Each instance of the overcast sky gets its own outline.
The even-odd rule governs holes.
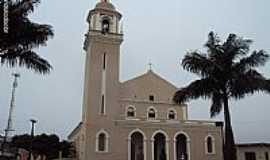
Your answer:
[[[216,31],[223,40],[230,33],[235,33],[243,37],[254,39],[252,49],[263,49],[270,52],[269,38],[270,34],[270,23],[269,0],[168,0],[113,0],[114,4],[123,15],[125,39],[121,49],[121,82],[146,72],[149,62],[153,62],[153,70],[179,87],[186,85],[197,77],[183,70],[180,66],[180,62],[187,50],[202,49],[210,31]],[[38,118],[37,133],[55,133],[60,135],[64,138],[77,124],[81,118],[81,116],[85,54],[82,48],[85,34],[87,30],[86,17],[90,9],[94,7],[96,0],[43,0],[32,17],[35,21],[53,25],[55,32],[55,38],[50,40],[47,47],[41,47],[38,52],[50,61],[54,68],[50,75],[42,76],[20,68],[21,76],[16,96],[16,106],[14,114],[14,127],[17,134],[25,133],[30,131],[29,118]],[[270,142],[270,129],[269,125],[270,119],[270,96],[259,94],[237,102],[231,102],[233,126],[237,142]],[[6,126],[7,117],[11,93],[11,85],[13,80],[10,74],[16,70],[8,68],[0,67],[0,134]],[[209,120],[209,101],[197,100],[189,103],[189,119]],[[260,70],[270,77],[270,63]],[[213,120],[223,119],[219,117]]]

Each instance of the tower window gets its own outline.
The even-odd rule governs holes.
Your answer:
[[[104,153],[105,149],[105,139],[106,137],[104,133],[102,133],[99,135],[98,142],[99,142],[98,145],[98,151],[103,151]]]
[[[104,53],[103,58],[103,68],[105,71],[106,67],[106,53]]]
[[[102,25],[102,33],[104,34],[109,33],[110,29],[110,23],[109,19],[105,18],[104,20],[103,18]]]
[[[207,151],[208,153],[212,153],[213,152],[213,148],[212,139],[213,138],[209,137],[207,139]]]
[[[104,130],[99,131],[96,135],[96,152],[108,152],[109,146],[109,134]]]
[[[269,160],[269,156],[268,152],[265,152],[265,160]]]
[[[101,104],[101,114],[105,114],[105,97],[106,96],[102,95]]]
[[[150,95],[149,98],[150,101],[154,101],[154,96],[152,95]]]
[[[211,136],[207,136],[205,140],[206,153],[209,154],[215,154],[215,145],[214,138]]]

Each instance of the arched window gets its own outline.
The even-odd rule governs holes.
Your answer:
[[[140,129],[136,129],[131,132],[130,133],[128,137],[128,160],[146,160],[146,138],[144,133]]]
[[[134,118],[136,115],[136,110],[134,106],[128,106],[126,112],[126,117],[129,118]]]
[[[102,32],[103,34],[111,32],[110,31],[110,22],[109,18],[104,18],[102,21]]]
[[[109,136],[109,135],[106,131],[102,130],[100,131],[96,134],[96,152],[108,152]]]
[[[205,139],[205,143],[206,153],[209,154],[215,154],[215,144],[213,136],[207,136]]]
[[[175,159],[178,160],[190,160],[190,144],[188,135],[182,132],[178,132],[180,133],[176,133],[174,140],[175,142],[174,141],[175,151]]]
[[[147,118],[151,120],[157,119],[156,118],[157,114],[156,116],[157,113],[156,109],[154,107],[150,107],[148,110],[147,114]]]
[[[167,133],[161,130],[159,130],[154,132],[151,139],[152,149],[152,160],[169,160],[169,141]]]
[[[176,120],[177,119],[177,115],[175,110],[173,109],[169,109],[167,114],[167,118],[170,120]]]
[[[98,138],[98,143],[99,141],[98,146],[98,151],[104,152],[105,150],[105,140],[106,142],[105,138],[106,140],[106,135],[103,133],[101,133]]]

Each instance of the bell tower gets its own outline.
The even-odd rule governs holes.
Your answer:
[[[120,27],[119,22],[120,24],[121,16],[121,15],[109,1],[110,0],[102,0],[96,5],[95,9],[91,10],[87,19],[87,20],[89,24],[89,30],[92,31],[98,31],[103,34],[121,34]]]
[[[122,15],[117,11],[113,4],[108,1],[110,0],[100,0],[96,5],[94,9],[90,11],[87,20],[89,26],[88,30],[84,44],[84,49],[86,52],[85,77],[84,91],[83,110],[83,115],[82,120],[85,125],[89,125],[88,128],[95,127],[97,121],[110,126],[113,119],[115,110],[113,109],[117,104],[119,93],[119,68],[120,50],[120,46],[123,40],[123,36],[122,32],[120,28],[120,23]]]
[[[113,128],[113,120],[117,112],[114,106],[118,106],[119,92],[120,85],[119,78],[120,46],[123,40],[123,36],[120,25],[122,15],[118,12],[112,3],[108,0],[101,0],[96,5],[94,9],[90,10],[87,19],[89,25],[87,33],[85,35],[84,49],[86,52],[85,75],[84,86],[84,92],[82,118],[84,134],[83,137],[85,137],[83,146],[86,148],[82,156],[85,160],[96,154],[95,149],[96,133],[105,128],[108,130]]]
[[[84,97],[83,122],[91,121],[90,119],[94,118],[94,119],[98,118],[104,119],[104,117],[107,119],[112,116],[107,113],[112,113],[110,107],[116,102],[112,102],[118,99],[119,81],[119,66],[120,50],[120,46],[123,40],[123,36],[122,32],[120,28],[120,23],[122,15],[117,11],[113,4],[110,3],[109,0],[102,0],[96,4],[95,8],[89,12],[87,19],[89,26],[88,30],[84,44],[84,50],[86,51],[85,80]]]

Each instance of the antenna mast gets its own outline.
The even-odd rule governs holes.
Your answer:
[[[13,73],[12,76],[14,76],[14,81],[12,87],[12,95],[10,105],[8,120],[7,127],[5,130],[5,137],[6,141],[7,139],[11,134],[12,131],[14,131],[13,128],[13,124],[12,120],[15,104],[15,93],[16,89],[18,86],[18,79],[20,76],[20,74],[18,73]]]

